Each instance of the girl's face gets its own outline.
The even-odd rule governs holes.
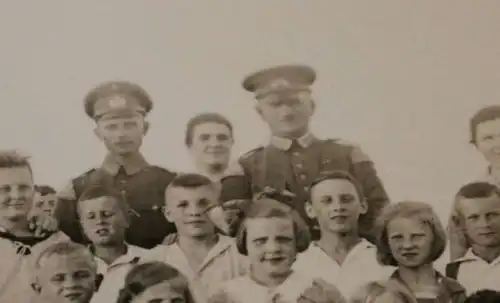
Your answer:
[[[394,258],[397,262],[399,266],[410,268],[415,268],[425,264],[429,261],[429,256],[431,252],[434,238],[431,228],[426,224],[421,223],[418,218],[410,218],[398,217],[389,222],[387,229],[387,235],[390,249]]]
[[[132,299],[130,303],[185,303],[186,299],[183,293],[176,289],[174,289],[169,281],[167,281],[154,285],[148,288],[137,296]]]
[[[250,219],[245,222],[247,232],[246,243],[249,259],[251,263],[253,272],[257,271],[261,274],[269,277],[280,276],[284,275],[290,272],[291,267],[296,255],[296,241],[293,220],[286,218],[256,218]]]

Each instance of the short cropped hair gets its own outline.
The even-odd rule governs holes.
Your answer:
[[[192,189],[196,189],[207,186],[214,190],[217,194],[218,192],[217,188],[212,180],[205,176],[200,174],[190,173],[185,174],[180,174],[175,177],[170,183],[167,187],[165,191],[165,195],[166,197],[176,188]]]
[[[173,267],[162,262],[156,261],[151,261],[134,266],[128,273],[125,278],[124,286],[120,291],[116,303],[129,303],[137,296],[152,286],[165,282],[169,282],[172,288],[179,292],[184,294],[184,298],[187,303],[194,303],[193,296],[189,288],[187,278],[176,269]]]
[[[399,288],[391,286],[391,284],[386,281],[373,281],[366,284],[359,288],[356,292],[351,298],[350,303],[360,303],[373,302],[379,297],[386,293],[390,293],[400,300],[401,302],[408,303],[417,303],[417,301],[408,293]]]
[[[457,192],[455,196],[454,202],[452,206],[451,216],[451,220],[456,224],[463,227],[463,217],[461,212],[459,203],[461,199],[475,199],[488,198],[496,196],[500,204],[500,190],[497,186],[487,182],[479,182],[471,182],[466,184],[460,188]]]
[[[309,247],[311,240],[311,236],[307,225],[298,212],[287,204],[276,200],[265,197],[262,197],[254,200],[248,207],[245,212],[243,221],[236,236],[237,247],[240,253],[244,255],[248,255],[247,244],[246,246],[247,230],[246,223],[249,220],[259,218],[272,218],[291,219],[293,222],[297,252],[303,252]]]
[[[193,139],[193,135],[195,127],[202,124],[209,123],[215,123],[225,125],[229,130],[232,138],[233,134],[233,127],[229,120],[221,114],[215,113],[202,113],[195,116],[188,121],[185,134],[185,143],[187,147],[191,146]]]
[[[470,144],[477,144],[477,129],[478,125],[484,122],[494,120],[500,118],[500,105],[493,105],[484,107],[479,110],[471,117],[469,121],[470,135]]]
[[[484,289],[476,292],[468,296],[464,302],[465,303],[495,303],[500,302],[500,292],[488,289]]]
[[[52,187],[48,185],[36,185],[35,188],[36,192],[38,192],[41,196],[45,196],[51,194],[56,194],[56,190]]]
[[[389,241],[387,231],[388,226],[391,221],[397,218],[410,218],[418,220],[419,222],[428,226],[431,230],[433,234],[433,241],[430,253],[428,257],[428,262],[435,262],[443,253],[446,246],[446,233],[437,215],[433,209],[429,204],[422,202],[406,201],[396,203],[387,205],[383,210],[376,222],[377,234],[377,258],[380,263],[384,265],[394,266],[398,266],[398,264],[394,257],[389,245]]]
[[[29,170],[32,175],[33,173],[30,161],[29,162],[30,157],[16,150],[2,150],[4,151],[0,151],[0,168],[12,168],[27,167]]]
[[[114,199],[120,208],[120,209],[127,218],[130,214],[131,210],[122,193],[114,188],[105,184],[96,184],[98,183],[92,185],[85,189],[81,195],[78,200],[78,205],[77,210],[80,211],[80,205],[86,201],[105,197]]]
[[[337,170],[338,171],[333,171],[323,174],[319,177],[313,181],[309,187],[309,195],[310,195],[315,186],[320,183],[327,180],[345,180],[351,183],[355,188],[357,193],[360,200],[364,200],[364,196],[363,189],[361,184],[354,176],[349,173],[345,171]]]
[[[55,256],[66,256],[78,253],[84,258],[88,259],[89,268],[95,273],[97,272],[97,265],[92,254],[88,248],[83,245],[68,240],[66,241],[62,241],[56,242],[46,247],[33,257],[33,268],[35,271],[43,268],[44,264],[50,257]]]

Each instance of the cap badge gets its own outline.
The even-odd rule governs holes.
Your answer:
[[[285,79],[283,79],[279,78],[281,79],[276,79],[272,81],[269,85],[269,89],[274,90],[288,88],[291,86],[290,82]]]
[[[126,102],[125,98],[121,97],[122,96],[117,96],[109,101],[109,107],[114,109],[125,108],[126,106]]]

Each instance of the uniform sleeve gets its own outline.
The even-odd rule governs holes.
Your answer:
[[[57,192],[58,201],[54,216],[57,220],[59,225],[59,229],[72,239],[72,241],[79,243],[83,243],[84,239],[79,222],[78,222],[76,206],[76,194],[73,183],[72,181],[69,181],[61,190]]]
[[[222,203],[233,200],[252,199],[251,181],[249,175],[245,172],[241,159],[233,163],[229,166],[223,177],[221,181],[221,192],[220,199]]]
[[[350,156],[353,176],[354,175],[361,184],[363,189],[364,195],[368,205],[368,211],[360,219],[360,232],[364,237],[373,242],[375,238],[375,235],[373,231],[376,218],[380,215],[381,211],[389,202],[389,198],[381,180],[378,175],[374,164],[368,155],[357,145],[351,145],[351,149]]]

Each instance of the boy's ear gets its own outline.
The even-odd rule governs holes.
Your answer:
[[[171,217],[171,213],[167,206],[164,206],[163,209],[163,213],[168,222],[173,223],[173,218]]]
[[[361,207],[360,210],[360,214],[366,214],[368,210],[368,204],[366,200],[366,199],[363,198],[360,202]]]
[[[316,213],[312,206],[311,202],[310,201],[306,201],[305,206],[304,204],[305,210],[305,211],[307,215],[310,219],[312,219],[316,218]]]

